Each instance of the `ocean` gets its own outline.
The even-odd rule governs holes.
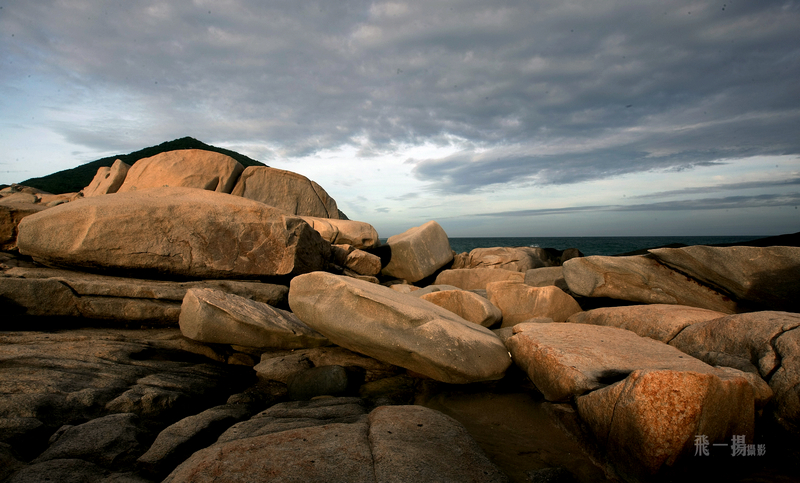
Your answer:
[[[515,247],[524,246],[559,249],[578,248],[585,256],[600,255],[617,255],[643,249],[657,247],[675,243],[681,243],[687,245],[709,245],[742,242],[761,238],[765,236],[667,236],[655,237],[651,236],[627,237],[618,237],[453,237],[449,238],[451,247],[457,253],[468,252],[475,248],[502,247]]]

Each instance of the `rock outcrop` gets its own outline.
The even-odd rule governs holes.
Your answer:
[[[42,263],[98,270],[112,270],[141,274],[155,274],[199,278],[255,278],[303,273],[321,269],[330,255],[330,246],[305,222],[261,203],[230,195],[188,188],[156,188],[145,190],[94,197],[65,204],[25,218],[20,224],[18,243],[21,252]]]
[[[420,298],[452,312],[464,319],[477,324],[489,328],[502,320],[503,314],[497,307],[486,298],[468,291],[458,289],[456,290],[441,290],[419,295],[417,296]]]
[[[524,282],[524,274],[519,272],[486,268],[477,268],[475,269],[455,269],[445,270],[438,274],[434,283],[437,285],[451,285],[466,290],[485,289],[489,283],[501,281],[509,281]]]
[[[453,259],[453,253],[450,247],[447,235],[438,223],[430,221],[420,226],[412,228],[402,233],[388,238],[387,244],[391,254],[390,260],[382,269],[383,275],[405,280],[411,283],[421,280],[433,274]]]
[[[345,245],[350,245],[357,249],[374,248],[380,245],[379,235],[373,226],[367,223],[357,221],[306,216],[299,216],[313,228],[326,240],[332,244]]]
[[[103,167],[99,168],[97,173],[90,184],[82,190],[83,196],[88,198],[94,196],[116,193],[120,188],[124,182],[128,173],[130,166],[118,159],[109,167]]]
[[[503,319],[503,327],[509,327],[528,319],[540,317],[550,318],[557,322],[564,322],[572,315],[581,311],[580,306],[573,298],[555,286],[533,287],[524,283],[518,282],[501,281],[487,284],[486,288],[488,297],[492,304],[500,309]]]
[[[148,158],[141,159],[134,164],[128,171],[124,181],[117,191],[120,193],[166,187],[178,187],[195,188],[223,193],[230,193],[245,168],[231,157],[217,152],[195,149],[189,149],[164,152]]]
[[[244,169],[231,193],[238,196],[257,201],[273,206],[287,213],[303,216],[336,219],[340,218],[338,209],[335,200],[329,196],[321,186],[302,175],[293,172],[262,166],[252,166]]]

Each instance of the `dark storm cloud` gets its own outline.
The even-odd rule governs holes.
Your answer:
[[[800,205],[800,193],[791,193],[789,194],[767,194],[751,196],[734,196],[719,198],[709,198],[628,205],[593,205],[569,207],[506,211],[501,212],[483,213],[469,216],[508,217],[522,217],[567,214],[586,212],[631,212],[709,210],[755,208],[793,206]]]
[[[571,183],[645,170],[687,168],[725,157],[800,153],[800,87],[800,7],[796,1],[723,2],[523,1],[335,2],[229,1],[160,2],[156,1],[74,2],[37,1],[6,5],[0,18],[0,62],[64,85],[63,96],[83,100],[102,94],[120,101],[120,106],[103,106],[117,118],[104,122],[52,126],[70,141],[95,149],[116,150],[147,138],[158,142],[189,134],[209,142],[265,142],[277,149],[276,155],[296,156],[345,145],[356,145],[362,155],[390,151],[408,143],[473,145],[476,149],[442,159],[417,161],[413,175],[443,191],[464,192],[502,183]],[[0,68],[0,80],[11,80],[12,70]],[[137,107],[132,119],[117,111]]]

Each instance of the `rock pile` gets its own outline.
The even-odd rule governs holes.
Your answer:
[[[490,387],[505,383],[538,395],[610,478],[637,481],[679,474],[692,466],[699,436],[708,445],[731,442],[754,448],[768,427],[795,437],[800,431],[800,247],[755,247],[656,249],[641,257],[583,257],[579,251],[502,247],[455,254],[442,227],[433,220],[381,242],[368,223],[347,220],[321,186],[297,174],[270,168],[246,168],[221,154],[190,150],[164,153],[129,167],[120,162],[101,170],[83,195],[52,199],[21,187],[4,190],[0,206],[0,304],[5,314],[0,341],[0,480],[25,483],[44,473],[59,481],[378,481],[509,481],[458,422],[436,411],[411,404],[441,386]]]

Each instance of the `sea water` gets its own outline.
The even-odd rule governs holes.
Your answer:
[[[551,248],[562,250],[569,248],[578,248],[585,256],[600,255],[616,255],[649,248],[654,248],[677,243],[688,245],[712,245],[741,242],[762,238],[766,236],[650,236],[628,237],[616,237],[449,237],[451,248],[457,253],[468,252],[475,248],[506,247],[532,247]],[[387,241],[382,239],[383,244]]]

